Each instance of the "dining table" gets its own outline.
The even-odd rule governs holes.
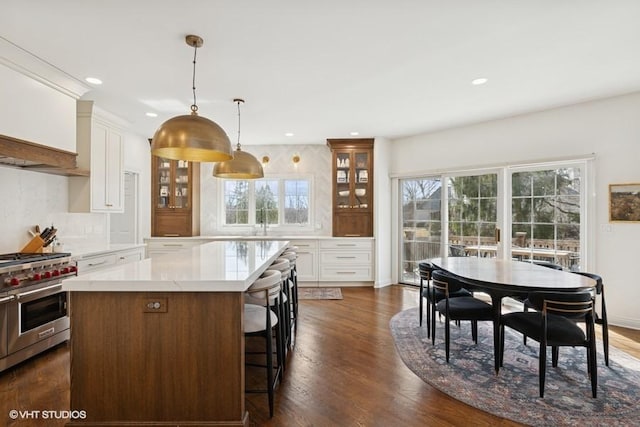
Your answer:
[[[442,257],[425,260],[438,269],[446,271],[461,280],[469,290],[484,292],[491,297],[493,312],[494,356],[495,370],[497,375],[500,365],[500,325],[502,310],[502,298],[507,297],[525,296],[532,292],[573,292],[594,289],[596,285],[596,281],[590,278],[564,270],[557,270],[534,264],[529,262],[506,259],[475,257]]]

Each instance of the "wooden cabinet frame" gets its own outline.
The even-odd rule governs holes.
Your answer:
[[[374,169],[373,148],[374,140],[369,138],[363,139],[328,139],[327,144],[332,152],[332,192],[333,222],[332,233],[334,237],[373,237],[373,214],[374,198],[373,189]]]

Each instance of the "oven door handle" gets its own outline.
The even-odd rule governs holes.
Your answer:
[[[7,296],[7,297],[0,298],[0,303],[2,303],[10,301],[14,299],[14,297],[12,294],[11,296]]]
[[[42,288],[22,293],[16,295],[16,299],[20,299],[29,295],[39,293],[57,288],[62,288],[62,284],[57,284]]]

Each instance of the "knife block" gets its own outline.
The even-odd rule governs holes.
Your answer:
[[[42,253],[43,251],[43,246],[45,242],[39,235],[35,235],[20,251],[20,253]]]

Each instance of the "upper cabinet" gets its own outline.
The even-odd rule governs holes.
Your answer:
[[[195,236],[199,234],[199,163],[180,160],[170,160],[152,155],[152,236],[161,237]]]
[[[114,120],[110,120],[106,113],[96,111],[93,101],[77,101],[77,146],[78,156],[77,161],[78,167],[90,170],[90,177],[70,177],[69,212],[103,212],[120,213],[124,212],[124,153],[123,130]]]
[[[333,170],[332,176],[333,222],[333,237],[373,237],[373,139],[328,139],[327,143],[333,154],[332,158]]]

